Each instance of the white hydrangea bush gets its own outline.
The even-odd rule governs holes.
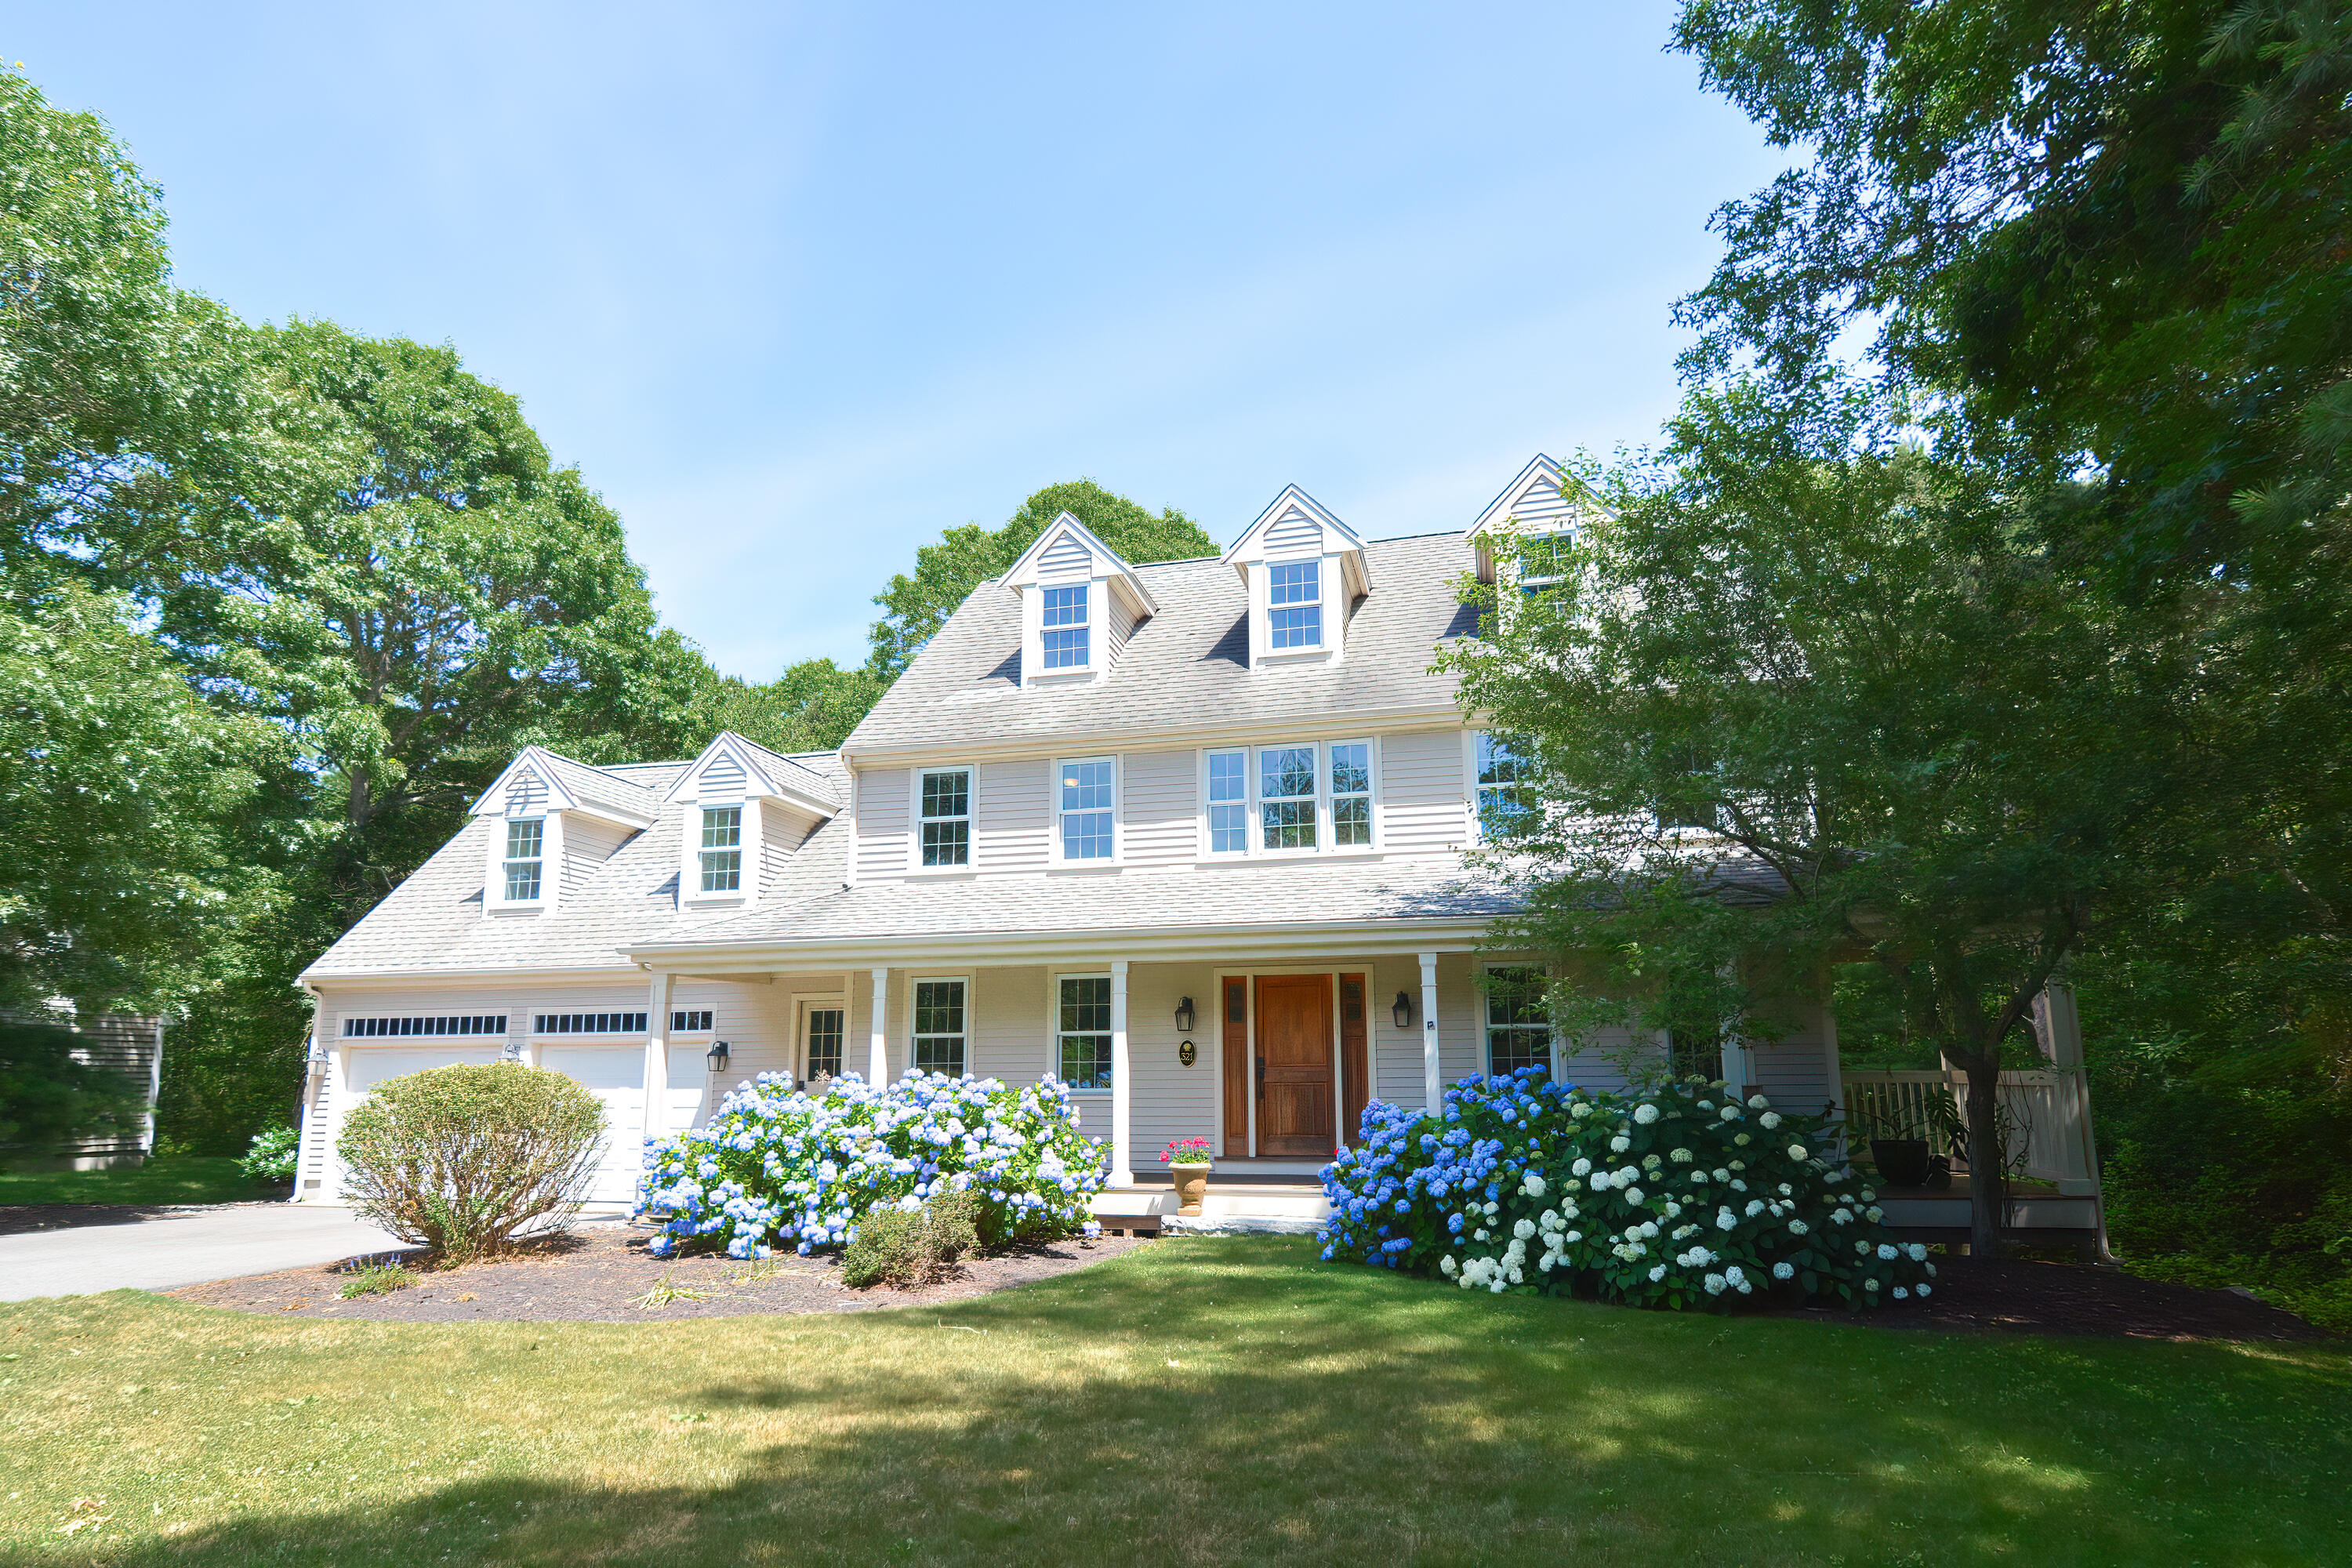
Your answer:
[[[1929,1297],[1936,1270],[1924,1245],[1897,1243],[1885,1231],[1874,1194],[1846,1163],[1828,1158],[1818,1121],[1777,1112],[1760,1094],[1743,1103],[1719,1085],[1691,1081],[1637,1096],[1598,1094],[1550,1082],[1538,1068],[1508,1077],[1470,1078],[1446,1090],[1442,1112],[1433,1115],[1374,1101],[1365,1111],[1360,1146],[1343,1152],[1322,1173],[1332,1213],[1321,1233],[1327,1257],[1439,1276],[1465,1289],[1570,1294],[1667,1309],[1719,1309],[1765,1298],[1836,1300],[1862,1309]]]
[[[1107,1178],[1108,1160],[1099,1142],[1083,1137],[1068,1091],[1057,1079],[1012,1088],[1000,1080],[910,1072],[895,1084],[877,1088],[855,1074],[834,1079],[821,1096],[795,1090],[782,1075],[764,1074],[729,1095],[703,1128],[650,1142],[635,1210],[666,1219],[649,1248],[659,1257],[688,1249],[719,1248],[736,1258],[764,1258],[782,1246],[803,1254],[848,1244],[860,1216],[881,1204],[913,1210],[935,1194],[957,1190],[974,1195],[982,1240],[987,1244],[1058,1237],[1080,1232]]]

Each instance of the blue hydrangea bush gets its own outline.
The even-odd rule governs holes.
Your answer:
[[[1509,1077],[1470,1078],[1446,1090],[1439,1115],[1373,1101],[1363,1113],[1361,1143],[1342,1152],[1322,1173],[1331,1215],[1321,1233],[1326,1257],[1442,1277],[1465,1289],[1565,1294],[1664,1309],[1720,1308],[1769,1297],[1832,1299],[1864,1308],[1930,1296],[1935,1268],[1922,1244],[1898,1244],[1885,1232],[1874,1194],[1825,1143],[1820,1121],[1777,1112],[1760,1094],[1743,1103],[1717,1085],[1689,1081],[1642,1095],[1597,1094],[1549,1081],[1538,1068]]]
[[[703,1128],[650,1142],[635,1208],[667,1219],[649,1248],[658,1256],[709,1248],[738,1258],[764,1258],[783,1246],[803,1253],[845,1246],[856,1235],[858,1218],[879,1205],[914,1212],[936,1193],[972,1194],[982,1244],[1046,1239],[1079,1233],[1090,1221],[1090,1199],[1105,1184],[1108,1161],[1098,1142],[1082,1136],[1067,1089],[1055,1079],[1032,1086],[911,1071],[895,1084],[877,1088],[855,1074],[834,1079],[821,1096],[794,1090],[782,1075],[765,1074],[727,1096]]]

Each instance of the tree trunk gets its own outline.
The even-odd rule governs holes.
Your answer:
[[[1960,1060],[1968,1079],[1967,1110],[1970,1198],[1970,1254],[1976,1258],[1997,1258],[2002,1255],[2001,1233],[2006,1215],[2006,1191],[1998,1119],[1999,1058],[1971,1055]]]

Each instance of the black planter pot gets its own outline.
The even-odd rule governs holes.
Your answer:
[[[1871,1145],[1873,1159],[1885,1184],[1896,1187],[1920,1187],[1927,1183],[1931,1168],[1929,1144],[1926,1139],[1872,1139]]]

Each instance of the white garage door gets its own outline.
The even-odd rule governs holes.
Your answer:
[[[595,1094],[605,1109],[605,1141],[597,1174],[589,1191],[589,1201],[600,1204],[627,1204],[634,1200],[642,1156],[645,1051],[640,1046],[544,1045],[540,1050],[541,1066],[571,1076]]]
[[[502,1050],[497,1046],[440,1046],[400,1047],[357,1047],[351,1050],[350,1081],[354,1096],[363,1095],[383,1080],[427,1069],[460,1064],[486,1064],[499,1061]]]

